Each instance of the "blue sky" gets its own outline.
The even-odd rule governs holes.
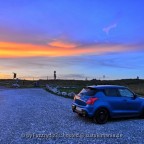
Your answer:
[[[74,1],[66,0],[20,0],[1,0],[0,5],[0,77],[3,78],[11,77],[12,72],[17,72],[20,78],[46,78],[47,74],[51,79],[53,76],[53,70],[57,71],[58,78],[75,79],[84,79],[87,77],[90,79],[95,78],[102,79],[103,75],[107,75],[105,79],[137,78],[136,77],[144,78],[144,31],[143,27],[144,25],[144,11],[143,7],[144,3],[142,0],[125,1],[123,0],[119,1],[111,0],[72,0]]]

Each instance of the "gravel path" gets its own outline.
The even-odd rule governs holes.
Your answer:
[[[144,143],[144,120],[140,119],[134,119],[116,120],[110,121],[104,125],[99,125],[92,123],[91,119],[79,117],[78,115],[72,112],[71,107],[72,100],[57,96],[49,93],[42,89],[12,89],[8,90],[0,90],[0,144],[49,144],[58,143],[65,144],[74,143],[85,144],[89,143],[104,144],[104,143],[109,144],[116,143],[125,144],[129,143],[134,144]],[[112,135],[113,134],[117,134],[118,139],[114,136],[111,138],[104,138],[104,136]]]

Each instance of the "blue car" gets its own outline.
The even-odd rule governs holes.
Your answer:
[[[108,85],[97,85],[95,86],[89,86],[85,88],[83,88],[79,94],[75,95],[74,100],[72,104],[72,109],[74,113],[75,111],[78,115],[92,117],[94,121],[95,122],[99,124],[103,124],[107,122],[109,118],[113,118],[126,117],[140,116],[144,117],[144,98],[141,97],[137,95],[126,87],[122,86]]]

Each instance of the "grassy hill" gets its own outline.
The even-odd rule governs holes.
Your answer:
[[[55,86],[59,86],[61,90],[61,91],[65,91],[69,92],[74,91],[72,92],[78,93],[83,87],[91,85],[107,85],[105,84],[112,85],[121,85],[126,86],[133,90],[136,93],[142,95],[144,95],[144,80],[138,79],[131,79],[113,80],[106,80],[100,81],[102,80],[95,80],[96,79],[87,81],[79,80],[39,80],[40,87],[45,88],[46,83],[47,84]],[[20,84],[22,88],[29,88],[34,87],[34,83],[37,81],[24,80],[26,81],[20,80],[19,83]],[[1,79],[0,82],[0,86],[11,87],[14,82],[15,84],[15,81],[10,79]]]

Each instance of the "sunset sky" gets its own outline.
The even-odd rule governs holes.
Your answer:
[[[144,0],[118,0],[120,1],[112,0],[0,0],[0,79],[7,78],[12,78],[12,72],[16,72],[19,78],[26,79],[40,79],[53,78],[53,72],[57,70],[57,77],[61,79],[84,79],[87,77],[89,79],[103,79],[103,75],[106,75],[105,79],[114,79],[135,78],[138,76],[144,80]]]

